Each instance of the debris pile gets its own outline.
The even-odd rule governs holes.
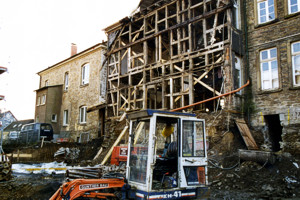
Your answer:
[[[278,199],[300,197],[300,192],[298,189],[300,186],[300,175],[299,166],[300,160],[293,158],[287,154],[278,154],[276,162],[272,165],[268,164],[266,165],[251,161],[241,162],[235,165],[238,160],[238,155],[227,157],[219,157],[213,159],[219,161],[219,164],[210,165],[209,172],[209,181],[211,184],[211,199],[223,199],[227,197],[226,199],[254,199],[258,197],[267,199],[272,198]]]
[[[80,152],[79,148],[70,148],[66,147],[68,148],[60,147],[62,148],[59,148],[57,152],[55,152],[54,156],[55,160],[60,161],[60,162],[63,161],[67,163],[72,163],[79,158],[79,154]]]
[[[4,154],[0,154],[0,181],[7,181],[11,179],[12,175],[11,163],[8,157]]]

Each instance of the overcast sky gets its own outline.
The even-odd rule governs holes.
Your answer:
[[[70,57],[71,42],[77,44],[78,52],[82,51],[107,39],[102,29],[110,25],[127,16],[138,6],[139,0],[0,0],[0,66],[8,67],[8,73],[0,74],[0,95],[5,95],[5,101],[0,101],[0,110],[5,111],[10,110],[18,120],[29,119],[34,119],[35,101],[35,94],[34,90],[38,89],[39,83],[39,77],[36,73],[58,62]]]

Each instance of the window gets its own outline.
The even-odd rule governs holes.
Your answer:
[[[65,79],[64,84],[64,90],[67,91],[68,90],[69,82],[69,74],[67,71],[65,74],[65,77],[64,81]]]
[[[44,95],[46,94],[42,95],[42,100],[41,105],[44,105],[46,102],[46,95]]]
[[[80,106],[80,110],[79,121],[81,123],[86,123],[87,109],[87,107],[86,106],[82,106],[81,108]]]
[[[239,29],[241,28],[240,25],[240,0],[234,0],[233,11],[233,23],[235,28]]]
[[[234,60],[235,64],[234,62],[235,67],[234,76],[234,85],[235,87],[233,88],[237,89],[241,87],[241,80],[242,76],[241,75],[241,58],[235,55]],[[239,94],[241,94],[241,91],[238,91],[240,92],[236,92]]]
[[[292,14],[300,11],[300,4],[299,0],[288,0],[288,8],[289,14]]]
[[[57,122],[57,115],[56,114],[52,114],[51,121],[53,122]]]
[[[88,84],[89,82],[89,63],[88,63],[84,65],[83,64],[82,71],[82,85]]]
[[[37,100],[37,105],[38,107],[41,103],[41,100],[40,95]]]
[[[69,122],[68,118],[69,118],[68,114],[69,116],[68,111],[69,110],[64,110],[63,117],[63,126],[67,126]]]
[[[45,86],[46,88],[49,84],[49,81],[47,79],[45,82]]]
[[[258,22],[259,24],[264,23],[271,21],[275,19],[275,11],[274,0],[257,0],[258,19]]]
[[[300,42],[297,42],[292,44],[292,59],[293,81],[293,85],[296,86],[300,86]]]
[[[261,82],[262,90],[278,88],[279,86],[278,72],[277,55],[277,50],[276,48],[272,48],[272,49],[265,50],[260,52],[260,64],[261,78]]]

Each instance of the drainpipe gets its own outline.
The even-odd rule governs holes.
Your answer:
[[[225,93],[221,95],[210,98],[199,102],[197,102],[193,104],[178,108],[171,110],[173,112],[183,110],[197,105],[210,101],[220,98],[224,96],[228,96],[229,95],[237,92],[244,88],[250,84],[250,80],[248,80],[246,84],[235,90],[231,91],[227,93]]]

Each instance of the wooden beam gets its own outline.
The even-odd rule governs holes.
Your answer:
[[[209,86],[203,82],[199,80],[198,81],[195,77],[194,79],[196,81],[205,87],[209,90],[213,92],[215,92],[215,94],[217,94],[219,96],[222,94],[220,93]]]
[[[107,161],[111,155],[114,148],[114,147],[118,145],[122,138],[125,134],[128,128],[128,126],[125,126],[123,130],[113,145],[109,151],[106,155],[104,159],[102,160],[101,165],[104,165]]]

